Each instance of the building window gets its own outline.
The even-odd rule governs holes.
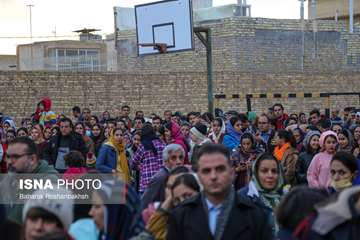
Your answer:
[[[101,70],[100,53],[100,49],[73,49],[68,48],[64,49],[49,49],[47,65],[47,69],[51,70],[60,71],[83,72],[92,72]]]

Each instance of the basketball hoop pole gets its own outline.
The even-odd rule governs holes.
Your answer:
[[[194,27],[194,32],[199,39],[205,47],[206,48],[207,56],[207,79],[208,99],[208,111],[213,114],[214,114],[214,109],[213,88],[213,81],[212,60],[212,45],[211,34],[211,30],[210,28],[202,27]]]

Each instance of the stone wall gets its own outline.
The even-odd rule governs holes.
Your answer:
[[[42,96],[50,96],[53,101],[53,109],[58,113],[69,114],[72,107],[76,105],[90,107],[97,115],[106,109],[118,114],[120,107],[124,104],[130,105],[133,111],[141,109],[147,114],[154,112],[160,114],[167,109],[178,110],[185,112],[194,110],[203,112],[207,110],[207,81],[205,72],[181,72],[150,74],[102,73],[67,73],[45,72],[0,72],[0,111],[4,113],[15,117],[18,122],[22,117],[30,115],[35,109],[36,104]],[[222,71],[214,73],[214,94],[224,94],[227,98],[215,100],[215,106],[220,107],[225,110],[235,109],[243,112],[246,111],[246,104],[245,95],[252,93],[256,94],[263,93],[294,93],[303,92],[308,93],[360,92],[359,82],[360,78],[360,73],[350,72],[306,73],[293,72],[279,73],[263,73]],[[285,106],[287,112],[308,111],[314,107],[318,107],[323,110],[329,106],[325,98],[314,97],[314,98],[252,99],[252,109],[258,112],[264,111],[275,102],[282,102]],[[359,98],[355,96],[330,97],[330,108],[342,108],[349,105],[359,107]],[[239,98],[231,98],[238,93]]]

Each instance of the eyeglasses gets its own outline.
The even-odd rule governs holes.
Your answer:
[[[11,155],[7,154],[6,157],[8,159],[12,159],[17,160],[22,157],[24,156],[31,155],[33,154],[31,153],[25,153],[23,154],[13,154]]]

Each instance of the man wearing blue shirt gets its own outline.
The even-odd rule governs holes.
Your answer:
[[[192,240],[207,239],[213,239],[217,240],[224,239],[228,240],[257,239],[261,240],[266,239],[271,239],[271,230],[266,222],[266,216],[264,212],[245,199],[235,192],[232,186],[234,175],[234,171],[231,166],[230,153],[228,149],[222,145],[207,143],[200,148],[198,153],[197,172],[199,180],[203,186],[203,191],[197,196],[186,201],[180,206],[175,209],[170,215],[168,233],[167,239],[175,240],[180,239]]]

